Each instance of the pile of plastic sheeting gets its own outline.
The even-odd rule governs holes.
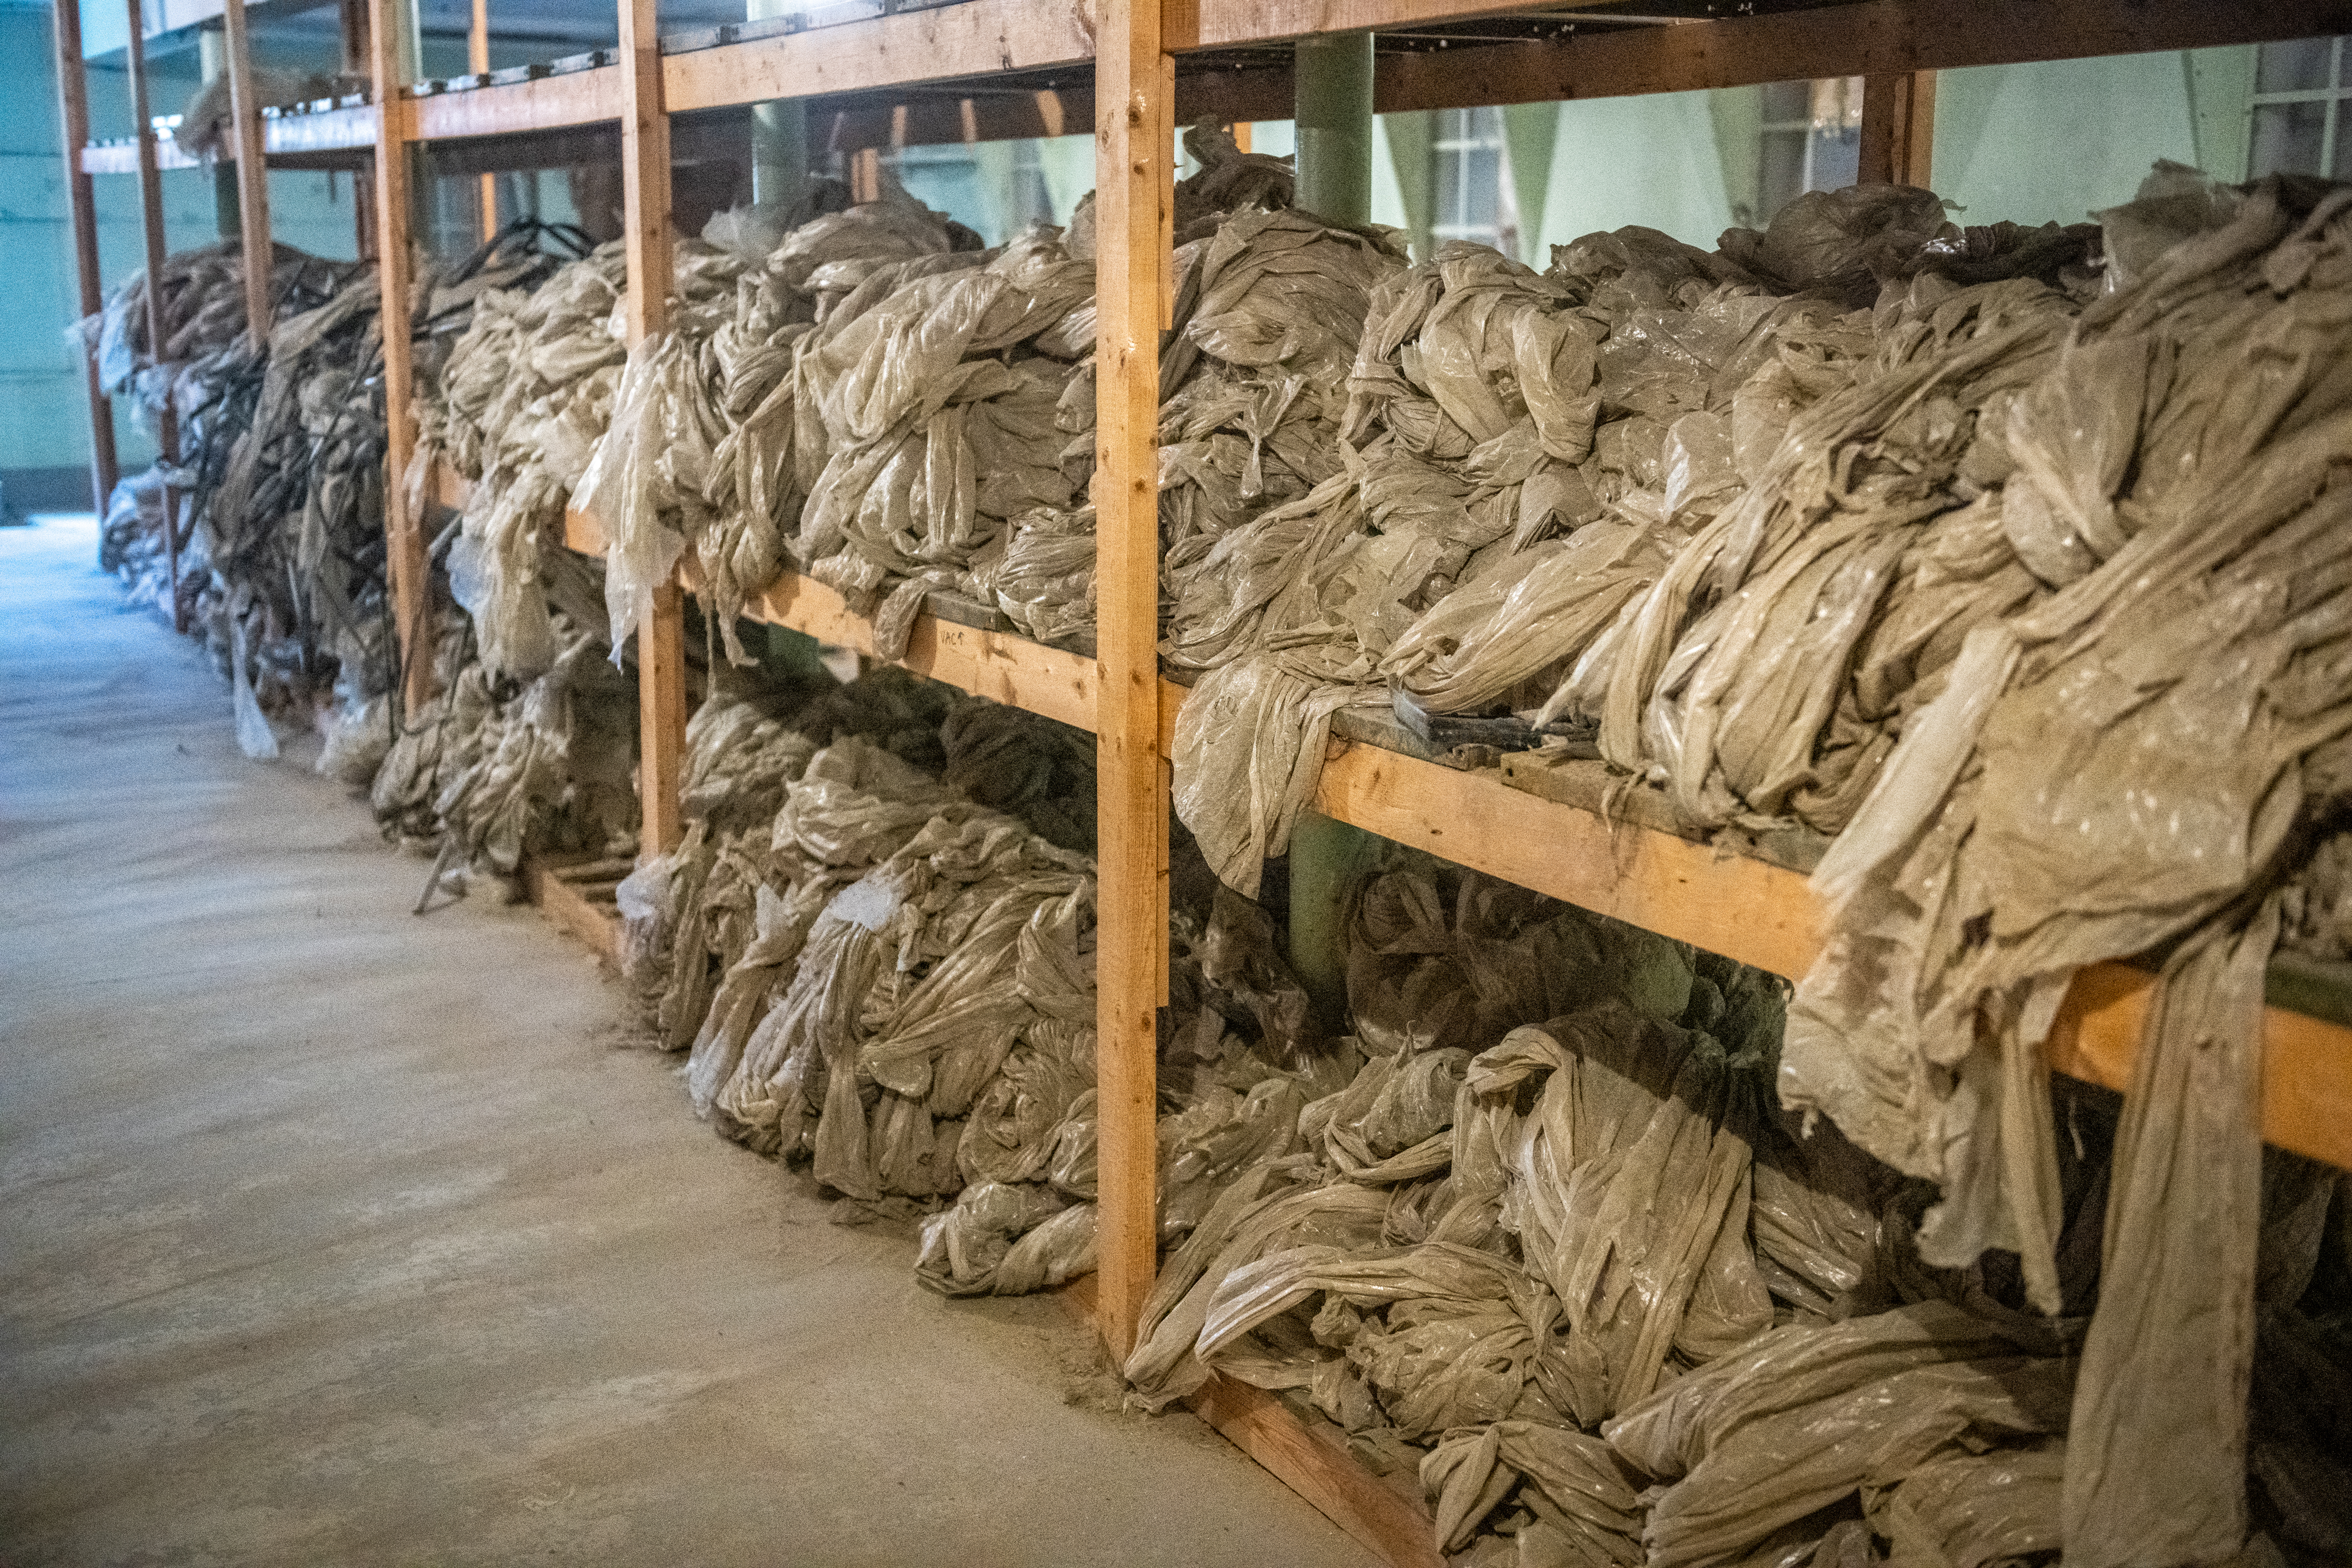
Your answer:
[[[2134,1422],[2102,1418],[2096,1336],[2134,1275],[2130,1205],[2113,1208],[2146,1128],[2097,1090],[2064,1089],[2056,1103],[2074,1132],[2053,1175],[2056,1300],[2045,1316],[2017,1256],[1992,1252],[1950,1270],[1924,1262],[1912,1236],[1935,1191],[1774,1101],[1783,998],[1779,982],[1662,940],[1415,858],[1375,876],[1358,894],[1349,936],[1349,994],[1361,1069],[1218,1184],[1187,1234],[1162,1222],[1168,1252],[1126,1374],[1155,1408],[1223,1376],[1284,1392],[1335,1422],[1374,1469],[1416,1468],[1451,1560],[1485,1564],[2044,1563],[2099,1551],[2076,1513],[2075,1491]],[[2231,1399],[2200,1401],[2200,1419],[2256,1436],[2213,1487],[2240,1498],[2239,1542],[2204,1556],[2178,1544],[2186,1512],[2172,1498],[2142,1497],[2136,1523],[2176,1539],[2118,1562],[2231,1562],[2254,1524],[2252,1562],[2325,1562],[2352,1533],[2352,1470],[2329,1453],[2352,1355],[2352,1186],[2341,1173],[2277,1152],[2260,1160],[2242,1244],[2260,1260],[2244,1332],[2262,1336],[2251,1418],[2243,1363]],[[2198,1385],[2196,1344],[2171,1335],[2135,1342],[2139,1371],[2108,1379],[2105,1398],[2160,1407]],[[2178,1187],[2169,1201],[2198,1212],[2210,1251],[2218,1215]],[[2185,1251],[2164,1250],[2173,1272],[2199,1271]]]
[[[1542,275],[1481,247],[1457,243],[1381,284],[1370,302],[1338,447],[1346,462],[1311,493],[1219,540],[1175,605],[1167,644],[1173,662],[1208,670],[1180,723],[1178,808],[1223,879],[1247,892],[1309,794],[1330,715],[1344,705],[1408,700],[1423,711],[1579,722],[1622,765],[1669,784],[1696,826],[1781,817],[1832,829],[1849,814],[1923,685],[1932,690],[1967,625],[2014,606],[2034,585],[2006,552],[1980,564],[1983,509],[1951,520],[2014,467],[1979,424],[1997,425],[2021,380],[2052,359],[2078,304],[2084,252],[2088,230],[1954,229],[1928,193],[1881,186],[1801,197],[1761,236],[1737,230],[1712,254],[1638,227],[1561,246]],[[1867,308],[1878,277],[1913,281]]]
[[[342,751],[332,765],[341,772],[392,738],[385,696],[396,683],[396,641],[388,624],[383,524],[383,417],[380,403],[381,319],[373,268],[328,262],[278,247],[271,288],[278,316],[261,355],[246,337],[240,256],[224,246],[173,257],[163,273],[168,339],[159,358],[146,341],[146,279],[134,276],[84,328],[109,385],[133,387],[144,409],[171,405],[179,418],[180,468],[127,480],[109,515],[108,558],[151,574],[160,555],[164,482],[185,495],[194,521],[181,562],[183,603],[234,683],[239,738],[250,754],[276,754],[268,712],[304,721],[331,688]],[[541,230],[525,224],[466,259],[422,270],[411,312],[419,386],[431,388],[447,340],[461,329],[478,295],[503,287],[530,287],[553,265],[537,250]]]
[[[784,568],[808,497],[826,465],[824,431],[803,369],[804,345],[837,316],[844,326],[898,278],[987,260],[974,236],[893,187],[881,200],[840,210],[786,215],[807,219],[776,236],[743,212],[715,217],[709,241],[679,248],[679,296],[670,326],[635,347],[615,398],[611,431],[581,484],[580,504],[595,514],[607,538],[608,600],[615,626],[635,626],[656,586],[690,547],[729,657],[748,663],[732,626],[744,603]]]
[[[824,462],[812,482],[793,551],[814,575],[874,614],[877,653],[900,654],[925,591],[966,587],[971,558],[1003,535],[1011,520],[1036,508],[1066,508],[1084,473],[1066,467],[1056,416],[1077,359],[1092,351],[1094,268],[1090,259],[1073,258],[1055,231],[1040,226],[997,252],[954,253],[877,269],[810,333],[797,361],[797,393],[823,433]]]
[[[622,884],[630,975],[664,1046],[689,1051],[687,1078],[696,1107],[729,1135],[764,1152],[809,1163],[823,1185],[864,1203],[932,1204],[1004,1167],[992,1154],[1004,1108],[986,1097],[1004,1072],[1061,1085],[1056,1115],[1092,1077],[1091,858],[1032,829],[1072,837],[1071,795],[1093,793],[1091,763],[1055,725],[885,670],[834,692],[798,690],[708,703],[690,723],[685,841]],[[1068,1278],[1092,1243],[1071,1221],[1055,1265],[1031,1285]]]
[[[423,402],[416,457],[419,481],[436,461],[445,461],[472,484],[448,555],[452,595],[475,621],[481,661],[491,672],[528,679],[543,673],[556,659],[556,639],[540,575],[549,532],[560,542],[564,508],[606,426],[624,356],[615,319],[626,277],[622,247],[614,242],[562,268],[533,290],[488,290],[477,300],[471,325],[451,346],[436,396]]]
[[[231,75],[224,70],[204,84],[189,98],[171,138],[181,153],[210,163],[233,153],[234,129]],[[280,108],[369,90],[367,79],[360,76],[299,71],[256,64],[248,68],[247,91],[256,108]]]
[[[1031,635],[1063,637],[1090,630],[1092,512],[1080,504],[1092,470],[1094,311],[1090,213],[1082,210],[1068,237],[1040,226],[1001,248],[979,249],[942,217],[894,190],[879,201],[814,218],[761,256],[748,223],[730,214],[723,252],[740,266],[733,296],[690,310],[633,353],[607,438],[581,489],[610,540],[612,615],[621,624],[689,546],[730,654],[742,658],[730,626],[745,600],[789,563],[832,586],[874,622],[877,652],[898,657],[928,593],[943,590],[996,605]],[[1280,161],[1239,153],[1227,137],[1195,132],[1187,142],[1204,166],[1179,185],[1179,329],[1164,363],[1168,542],[1208,538],[1303,493],[1337,469],[1338,390],[1374,281],[1401,263],[1380,241],[1287,213],[1290,172]]]
[[[1930,1258],[1959,1263],[1994,1247],[2019,1251],[2037,1305],[2053,1306],[2057,1137],[2042,1097],[2039,1047],[2079,968],[2171,945],[2134,1067],[2106,1223],[2110,1264],[2085,1352],[2065,1494],[2070,1559],[2088,1563],[2213,1561],[2238,1550],[2246,1532],[2244,1393],[2255,1341],[2263,979],[2308,824],[2341,815],[2352,689],[2352,518],[2342,468],[2352,420],[2338,367],[2352,346],[2352,190],[2276,180],[2235,189],[2162,170],[2137,203],[2105,215],[2112,284],[2013,405],[2002,534],[2045,587],[2023,611],[1970,630],[1938,695],[1909,724],[1869,798],[1818,870],[1832,911],[1829,945],[1793,1011],[1784,1089],[1895,1164],[1942,1184],[1920,1243]]]
[[[592,563],[558,553],[546,566],[549,626],[557,651],[547,668],[525,680],[496,672],[477,656],[473,624],[460,618],[445,627],[436,654],[436,695],[383,745],[364,747],[337,732],[320,764],[365,790],[383,833],[420,849],[438,847],[448,862],[497,876],[513,876],[526,853],[594,859],[635,854],[641,812],[633,782],[638,715],[635,686],[609,665],[599,585]]]
[[[161,466],[120,480],[101,523],[101,565],[125,578],[136,601],[169,605],[164,487],[169,483],[180,569],[179,612],[212,638],[221,620],[205,531],[196,525],[187,493],[208,472],[216,481],[238,433],[250,416],[265,368],[244,341],[247,326],[241,247],[225,242],[168,256],[158,281],[165,338],[160,349],[150,341],[147,274],[142,268],[116,289],[98,313],[80,321],[76,335],[94,360],[103,392],[129,399],[132,416],[152,436],[166,407],[177,420],[180,465],[168,472]],[[271,295],[280,310],[292,315],[325,305],[364,279],[364,268],[324,260],[284,246],[273,247]],[[264,655],[272,665],[284,665],[282,631]],[[215,643],[225,669],[230,661],[226,632]]]
[[[1217,543],[1254,518],[1295,503],[1340,470],[1344,376],[1362,331],[1370,291],[1403,263],[1392,237],[1335,227],[1291,209],[1291,170],[1281,162],[1237,152],[1227,133],[1205,126],[1187,133],[1186,146],[1202,168],[1178,186],[1173,324],[1160,356],[1160,510],[1165,593],[1212,592],[1233,574]],[[1040,505],[972,558],[969,588],[1034,637],[1058,639],[1093,627],[1092,510]],[[1068,383],[1056,424],[1071,437],[1065,458],[1075,482],[1091,476],[1096,392],[1090,361]],[[1201,668],[1221,657],[1219,645],[1177,637],[1167,650],[1176,668]],[[1091,255],[1083,213],[1074,224],[1074,254]],[[1090,309],[1073,320],[1072,340],[1094,326]]]

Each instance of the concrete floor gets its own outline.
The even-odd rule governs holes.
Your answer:
[[[908,1236],[836,1226],[803,1181],[719,1139],[692,1118],[670,1060],[633,1047],[619,992],[532,911],[474,899],[419,920],[407,914],[426,868],[383,846],[363,807],[306,769],[314,745],[256,764],[235,750],[227,692],[196,652],[97,573],[88,519],[0,531],[0,1564],[1344,1564],[1365,1560],[1345,1535],[1192,1418],[1127,1416],[1089,1340],[1053,1300],[947,1303],[914,1284]]]

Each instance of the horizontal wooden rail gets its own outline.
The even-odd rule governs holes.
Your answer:
[[[1679,26],[1582,31],[1563,39],[1454,48],[1382,58],[1375,88],[1380,112],[1681,91],[1835,76],[1891,74],[2252,43],[2352,32],[2352,0],[2247,0],[2220,6],[2205,0],[1985,0],[1960,6],[1945,0],[1870,0],[1858,4]],[[1251,0],[1202,0],[1203,44],[1226,43],[1270,10]]]
[[[522,81],[435,94],[412,100],[414,136],[418,141],[444,141],[561,129],[618,119],[622,109],[619,68],[606,67]]]
[[[1336,742],[1325,764],[1314,805],[1324,815],[1505,880],[1794,980],[1810,970],[1821,949],[1818,905],[1803,871],[1625,818],[1643,812],[1603,813],[1512,785],[1502,768],[1459,769],[1362,742]],[[2265,1140],[2283,1148],[2352,1170],[2352,1027],[2274,1005],[2266,1010]],[[905,667],[962,689],[1092,730],[1095,661],[1007,633],[960,626],[920,616]],[[2126,964],[2101,964],[2083,973],[2064,1006],[2050,1048],[2054,1069],[2119,1090],[2126,1086],[2153,976]],[[871,627],[829,587],[789,573],[749,607],[753,617],[871,654]],[[601,555],[604,542],[590,515],[567,513],[565,544]],[[1185,689],[1163,681],[1161,716],[1167,754]],[[447,504],[462,505],[465,487],[444,470],[436,490]]]
[[[1444,1568],[1434,1535],[1433,1517],[1415,1474],[1409,1472],[1386,1479],[1375,1474],[1348,1448],[1345,1433],[1319,1415],[1300,1414],[1276,1394],[1216,1373],[1184,1403],[1192,1412],[1392,1568]],[[1076,1279],[1057,1293],[1065,1307],[1082,1322],[1095,1327],[1098,1308],[1097,1277],[1090,1273]]]
[[[1791,978],[1803,974],[1819,950],[1813,900],[1801,874],[1654,829],[1604,822],[1600,816],[1509,787],[1496,769],[1461,770],[1362,744],[1338,747],[1323,771],[1315,805],[1327,816],[1591,910]]]
[[[1586,25],[1566,37],[1382,56],[1377,69],[1376,108],[1387,111],[1676,91],[1828,76],[1907,72],[2239,44],[2352,32],[2352,0],[2258,0],[2221,7],[2201,0],[1992,0],[1961,8],[1936,0],[1872,0],[1776,15],[1635,26]],[[967,0],[963,3],[703,49],[665,58],[665,87],[673,113],[791,96],[809,98],[1091,65],[1093,9],[1083,1]],[[1361,30],[1393,32],[1528,11],[1511,0],[1199,0],[1195,21],[1180,6],[1169,9],[1169,47],[1179,51],[1279,46],[1318,33]],[[1223,96],[1218,72],[1199,79],[1185,115],[1213,111]]]
[[[675,113],[788,97],[804,98],[995,74],[1082,65],[1094,58],[1093,7],[1076,0],[965,0],[956,4],[666,57],[663,68],[666,106]]]
[[[617,908],[607,889],[602,897],[592,897],[576,874],[583,870],[601,870],[601,864],[586,866],[525,859],[520,870],[526,895],[550,922],[583,941],[604,965],[617,970],[621,961],[621,922]],[[608,880],[615,880],[622,872],[616,869]]]

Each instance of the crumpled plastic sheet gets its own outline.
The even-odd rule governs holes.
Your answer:
[[[495,678],[471,654],[467,626],[461,621],[446,628],[436,657],[436,695],[394,735],[366,784],[374,814],[386,835],[425,846],[446,835],[464,863],[499,875],[513,875],[526,852],[535,850],[599,858],[627,855],[635,846],[638,811],[632,782],[637,713],[635,689],[604,663],[603,637],[559,611],[550,623],[560,651],[548,669],[525,683]],[[577,562],[556,565],[557,574],[590,578],[593,568]],[[593,582],[583,582],[565,597],[593,604]]]
[[[1937,484],[1972,454],[1975,408],[2021,380],[2021,360],[2053,352],[2078,302],[2042,281],[2083,258],[2085,231],[1956,230],[1927,193],[1877,187],[1793,203],[1763,236],[1735,233],[1712,255],[1638,227],[1559,247],[1547,274],[1458,241],[1372,289],[1328,482],[1239,529],[1171,548],[1168,575],[1176,591],[1166,652],[1178,667],[1214,670],[1276,658],[1296,685],[1178,756],[1180,813],[1221,872],[1281,849],[1284,819],[1260,798],[1279,779],[1296,800],[1311,795],[1318,752],[1298,742],[1331,706],[1404,689],[1426,710],[1603,721],[1612,762],[1675,786],[1677,805],[1701,826],[1799,819],[1832,829],[1856,806],[1902,721],[1952,658],[1966,626],[2011,609],[2036,588],[2008,549],[1919,548],[1922,527],[1968,499]],[[1884,604],[1906,612],[1866,654],[1867,683],[1846,690],[1856,651]],[[1902,310],[1861,308],[1881,278],[1912,286]],[[1759,533],[1763,514],[1781,515],[1798,550]],[[1249,763],[1210,756],[1247,742]],[[2042,322],[2030,342],[2011,321],[2022,315]]]
[[[2021,1343],[2010,1332],[1947,1301],[1929,1300],[1825,1327],[1780,1327],[1668,1385],[1604,1425],[1601,1435],[1624,1460],[1665,1486],[1651,1505],[1642,1537],[1651,1568],[1739,1561],[1776,1531],[1866,1489],[1900,1488],[1929,1462],[2013,1445],[2032,1445],[2064,1430],[2075,1365],[2046,1331]],[[2045,1513],[2031,1523],[2049,1535]]]
[[[2352,191],[2295,189],[2273,180],[2253,186],[2083,312],[2063,350],[2020,398],[2039,418],[2009,426],[2008,445],[2044,447],[2008,485],[2005,518],[2030,482],[2035,530],[2081,553],[2043,560],[2051,591],[2024,610],[1968,632],[1941,693],[1908,723],[1868,800],[1816,873],[1832,911],[1828,947],[1792,1009],[1782,1091],[1790,1104],[1827,1112],[1864,1148],[1943,1187],[1919,1238],[1930,1263],[1961,1265],[1993,1247],[2017,1249],[2036,1304],[2055,1308],[2056,1157],[2039,1047],[2078,968],[2186,937],[2194,949],[2275,863],[2305,809],[2304,769],[2352,728],[2342,575],[2349,503],[2336,477],[2352,415],[2322,368],[2341,357],[2352,268]],[[2234,1454],[2243,1440],[2217,1422],[2244,1369],[2245,1256],[2230,1254],[2203,1278],[2175,1268],[2162,1286],[2110,1288],[2101,1311],[2184,1325],[2163,1350],[2201,1369],[2177,1405],[2128,1411],[2128,1384],[2112,1357],[2086,1363],[2083,1401],[2103,1419],[2084,1432],[2067,1486],[2070,1513],[2122,1553],[2236,1551],[2244,1528]],[[2115,1173],[2109,1256],[2120,1231],[2184,1206],[2151,1204],[2179,1161],[2225,1173],[2201,1188],[2229,1209],[2208,1230],[2251,1231],[2245,1152],[2255,1134],[2226,1084],[2200,1095],[2168,1042],[2179,978],[2168,978],[2142,1047],[2130,1150]],[[2258,1055],[2252,1010],[2218,1005],[2201,1034],[2208,1074]],[[2261,973],[2277,928],[2271,914],[2238,947],[2231,972]],[[2190,984],[2177,1006],[2200,1008]]]
[[[1414,1434],[1443,1429],[1455,1375],[1501,1356],[1519,1372],[1491,1384],[1489,1421],[1528,1402],[1540,1417],[1558,1424],[1580,1399],[1611,1409],[1603,1321],[1632,1299],[1612,1287],[1609,1309],[1588,1324],[1581,1294],[1573,1329],[1537,1259],[1537,1235],[1559,1232],[1512,1192],[1517,1156],[1537,1135],[1518,1084],[1551,1073],[1550,1064],[1501,1068],[1512,1047],[1469,1055],[1496,1035],[1564,1006],[1601,1003],[1592,1028],[1622,1036],[1622,1049],[1647,1057],[1655,1033],[1698,1042],[1661,1019],[1648,1024],[1627,1004],[1725,1022],[1723,991],[1696,974],[1687,950],[1458,871],[1425,868],[1416,860],[1371,881],[1351,922],[1350,1005],[1360,1028],[1385,1011],[1426,1006],[1431,1030],[1363,1038],[1376,1053],[1346,1083],[1307,1104],[1297,1126],[1307,1156],[1276,1153],[1237,1175],[1162,1270],[1128,1376],[1152,1404],[1184,1395],[1215,1368],[1273,1386],[1307,1386],[1317,1375],[1312,1346],[1285,1355],[1255,1340],[1310,1291],[1284,1281],[1353,1266],[1370,1244],[1402,1249],[1380,1256],[1434,1259],[1528,1258],[1475,1286],[1455,1281],[1451,1307],[1421,1306],[1375,1323],[1362,1316],[1370,1286],[1339,1291],[1356,1302],[1357,1321],[1318,1327],[1317,1339],[1343,1350],[1390,1418]],[[1723,1135],[1731,1177],[1695,1186],[1697,1270],[1729,1286],[1736,1258],[1709,1256],[1736,1190],[1741,1201],[1733,1228],[1745,1235],[1747,1144],[1703,1115],[1683,1109],[1701,1144]],[[1628,1178],[1622,1192],[1671,1222],[1653,1179]],[[1660,1355],[1685,1323],[1681,1300],[1660,1306]],[[1775,1030],[1778,1014],[1769,1007],[1738,1014],[1742,1027]],[[1434,876],[1445,878],[1461,925],[1449,931]],[[1240,1272],[1278,1254],[1289,1260],[1250,1286]],[[1763,1288],[1750,1266],[1746,1275],[1748,1311],[1762,1310]],[[1318,1215],[1362,1227],[1342,1235],[1318,1234]],[[1713,1324],[1738,1289],[1706,1294]],[[1557,1077],[1561,1106],[1577,1099],[1575,1072]],[[1353,1397],[1343,1385],[1322,1390],[1333,1405]],[[1359,1194],[1393,1189],[1376,1208]],[[1500,1072],[1488,1094],[1479,1075]]]
[[[786,1158],[807,1158],[824,1185],[862,1203],[933,1203],[971,1189],[971,1212],[942,1210],[924,1265],[926,1280],[954,1293],[1037,1289],[1092,1268],[1092,886],[1089,861],[1041,837],[1009,810],[1070,837],[1086,824],[1068,796],[1092,794],[1092,759],[1061,726],[974,699],[934,703],[925,684],[887,668],[833,695],[785,700],[773,718],[750,701],[712,702],[691,721],[685,795],[690,821],[680,848],[644,866],[618,889],[629,924],[627,964],[663,1045],[690,1049],[686,1078],[696,1106],[730,1136]],[[1204,1079],[1194,1098],[1202,1109],[1171,1138],[1171,1192],[1212,1179],[1295,1130],[1297,1098],[1244,1097]],[[931,742],[922,767],[877,742],[919,753],[919,733]],[[1202,1163],[1172,1169],[1189,1152]]]
[[[745,604],[785,567],[803,530],[803,508],[828,469],[829,432],[819,405],[830,381],[812,356],[903,281],[961,273],[991,260],[972,235],[892,185],[878,201],[838,210],[829,198],[785,215],[743,211],[717,215],[704,240],[677,247],[677,300],[670,327],[631,350],[606,434],[580,482],[580,504],[595,513],[606,535],[614,624],[632,627],[680,555],[692,549],[722,642],[735,663],[752,663],[734,627]],[[881,352],[874,374],[908,358],[903,342]],[[861,470],[847,503],[856,508],[874,473]]]
[[[812,485],[793,549],[814,575],[866,605],[905,584],[907,594],[962,584],[968,562],[1024,510],[1068,506],[1074,482],[1061,462],[1067,437],[1054,423],[1074,361],[1091,342],[1071,342],[1062,330],[1074,310],[1092,300],[1092,267],[1070,256],[1055,231],[1039,226],[996,253],[971,253],[955,270],[899,267],[874,275],[830,314],[799,360],[800,389],[823,427],[826,460]],[[877,626],[911,625],[911,617],[885,616]]]
[[[542,672],[554,658],[553,634],[541,579],[546,535],[562,529],[564,510],[609,419],[624,353],[611,326],[625,278],[621,246],[612,243],[571,264],[530,293],[490,291],[478,301],[473,323],[451,350],[438,393],[422,421],[420,449],[443,458],[473,483],[448,559],[453,596],[475,619],[483,661],[492,671],[526,679]]]

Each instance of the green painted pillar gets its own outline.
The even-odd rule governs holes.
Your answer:
[[[799,202],[807,189],[810,165],[805,100],[792,99],[759,102],[752,109],[752,199],[756,205],[788,209]]]
[[[1500,111],[1517,216],[1520,260],[1540,271],[1550,260],[1540,241],[1561,109],[1559,103],[1539,102],[1503,107]]]
[[[1349,900],[1357,879],[1373,866],[1382,842],[1377,836],[1308,809],[1301,813],[1294,826],[1289,847],[1289,955],[1292,967],[1307,992],[1319,1022],[1332,1035],[1347,1032],[1346,963],[1346,926]]]
[[[1296,205],[1333,223],[1360,225],[1370,220],[1373,90],[1373,37],[1368,32],[1300,40],[1295,47],[1297,166]]]
[[[241,212],[236,165],[226,153],[234,146],[235,132],[233,127],[212,167],[216,227],[220,239],[236,242],[242,236]],[[206,86],[226,74],[227,55],[225,31],[219,25],[201,28],[197,37],[200,79]]]
[[[789,208],[800,201],[807,187],[810,167],[805,101],[797,98],[756,102],[752,107],[751,168],[752,199],[756,205]],[[746,21],[758,21],[783,16],[799,8],[798,0],[745,0]]]
[[[1373,132],[1373,37],[1369,32],[1302,40],[1295,46],[1297,165],[1296,205],[1332,223],[1359,225],[1370,222]],[[1379,845],[1375,837],[1308,810],[1300,814],[1290,837],[1289,958],[1324,1026],[1336,1034],[1346,1030],[1346,912],[1351,882]]]

